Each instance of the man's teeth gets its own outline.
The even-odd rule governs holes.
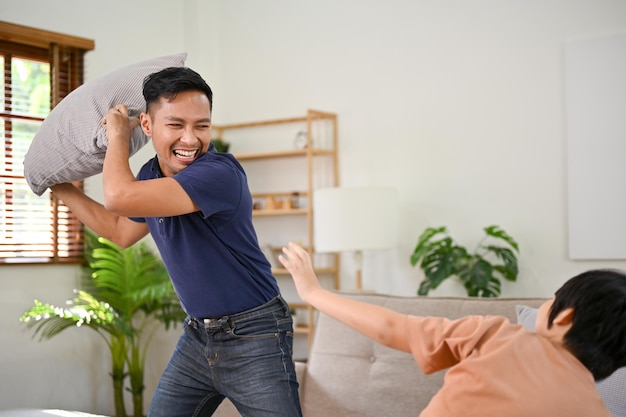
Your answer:
[[[174,152],[177,156],[186,157],[193,157],[196,153],[196,151],[195,150],[191,151],[179,150],[175,150]]]

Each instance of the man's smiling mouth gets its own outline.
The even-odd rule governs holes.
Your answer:
[[[177,157],[186,158],[191,158],[195,157],[198,151],[199,150],[174,150],[173,152]]]

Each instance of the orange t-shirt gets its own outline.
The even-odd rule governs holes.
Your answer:
[[[408,321],[411,351],[421,369],[427,374],[448,368],[442,388],[431,400],[421,417],[539,417],[612,417],[596,389],[593,377],[589,370],[567,350],[538,335],[529,332],[519,325],[513,325],[505,317],[485,316],[472,316],[453,321],[445,318],[410,316]]]

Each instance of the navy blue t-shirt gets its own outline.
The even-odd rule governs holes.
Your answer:
[[[212,318],[244,311],[267,302],[279,294],[277,282],[271,273],[271,266],[260,249],[252,221],[252,199],[243,168],[231,154],[217,153],[211,144],[209,151],[173,177],[184,189],[201,211],[190,214],[170,217],[133,218],[133,220],[146,222],[163,260],[184,309],[190,316],[198,318]],[[162,177],[156,156],[143,166],[137,176],[138,181]]]

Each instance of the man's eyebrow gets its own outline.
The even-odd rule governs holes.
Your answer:
[[[183,118],[178,117],[174,116],[166,116],[165,119],[171,121],[181,122],[185,122],[186,120]],[[205,118],[198,119],[193,121],[193,123],[211,123],[211,118],[209,117]]]

